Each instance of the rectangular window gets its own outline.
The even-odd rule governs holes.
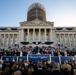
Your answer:
[[[66,33],[65,38],[68,38],[68,34],[67,35]]]
[[[5,45],[4,44],[3,40],[1,43],[1,46]]]
[[[59,34],[56,34],[56,37],[59,38]]]
[[[13,38],[13,35],[11,33],[10,38]]]
[[[61,38],[63,38],[63,34],[61,34]]]
[[[27,33],[25,33],[25,36],[27,36]]]
[[[1,38],[4,38],[4,35],[2,33]]]
[[[17,38],[17,34],[15,34],[14,37]]]
[[[75,33],[74,38],[76,38],[76,34]]]
[[[8,34],[6,34],[6,38],[8,38]]]
[[[62,34],[61,37],[62,39]]]

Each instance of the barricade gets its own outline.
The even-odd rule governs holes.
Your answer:
[[[54,60],[54,61],[59,63],[59,57],[58,56],[54,56],[50,58],[53,60]]]
[[[2,60],[5,60],[7,58],[10,60],[8,61],[12,61],[12,59],[13,57],[15,61],[20,61],[18,60],[22,59],[22,61],[27,60],[27,57],[25,56],[4,56],[3,55]]]
[[[65,60],[70,61],[70,59],[73,59],[74,61],[75,57],[73,56],[55,56],[51,57],[51,55],[47,54],[30,54],[32,55],[22,56],[3,56],[1,57],[3,61],[4,60],[7,58],[8,58],[10,62],[11,61],[13,57],[15,61],[20,61],[18,60],[22,59],[22,61],[27,60],[27,61],[31,60],[35,62],[36,62],[40,59],[43,61],[50,61],[51,63],[51,60],[55,60],[54,61],[59,63],[62,64]]]
[[[17,56],[4,56],[0,58],[2,58],[2,60],[6,60],[4,59],[8,58],[10,62],[12,59],[13,57],[16,62],[17,60]]]
[[[70,59],[74,60],[76,58],[73,56],[64,56],[66,57],[62,56],[61,57],[61,63],[65,63],[63,62],[67,60],[69,63]]]
[[[21,58],[23,60],[21,61],[27,60],[27,57],[25,56],[21,56],[19,57],[18,58],[18,62]]]

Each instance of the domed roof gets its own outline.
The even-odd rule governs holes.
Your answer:
[[[28,12],[33,9],[35,8],[39,8],[43,10],[45,13],[45,9],[43,5],[39,3],[34,3],[31,5],[30,6],[28,9]]]

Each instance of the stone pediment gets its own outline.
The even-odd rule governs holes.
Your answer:
[[[45,25],[47,24],[43,21],[41,21],[37,19],[29,22],[28,21],[28,25]]]
[[[50,22],[46,21],[47,22],[43,21],[36,19],[37,20],[23,22],[22,21],[21,26],[31,25],[35,26],[33,25],[36,25],[40,26],[47,25],[53,26],[54,22]]]

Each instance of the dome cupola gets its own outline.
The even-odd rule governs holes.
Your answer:
[[[27,17],[27,21],[31,21],[37,19],[44,21],[46,21],[46,14],[44,6],[39,3],[34,3],[28,8]]]

